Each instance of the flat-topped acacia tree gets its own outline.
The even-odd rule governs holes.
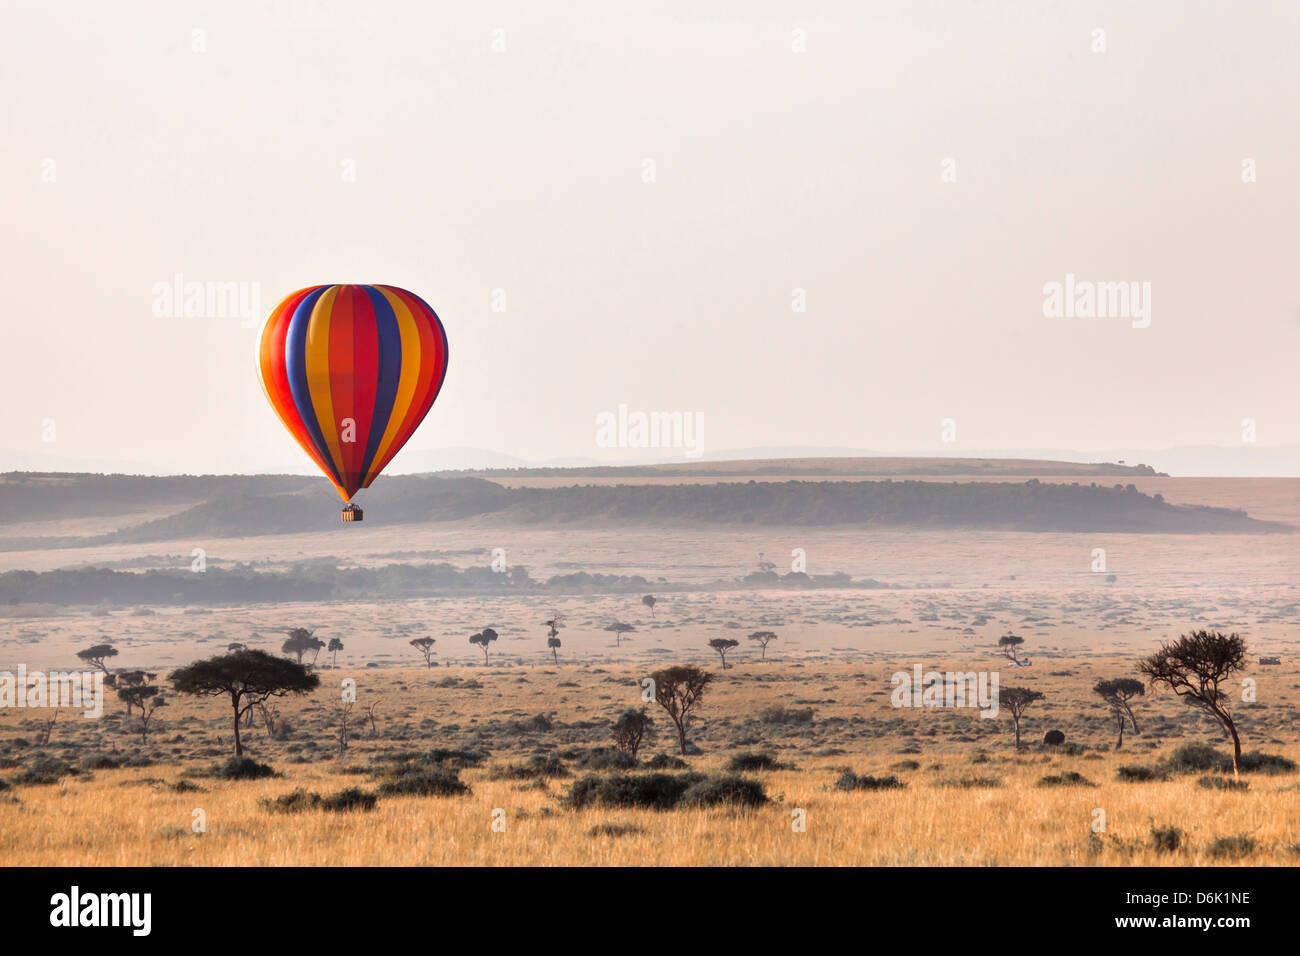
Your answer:
[[[296,655],[297,662],[301,664],[305,654],[309,652],[313,653],[312,663],[314,663],[321,649],[326,647],[326,643],[314,637],[314,631],[303,628],[292,628],[286,632],[288,636],[281,649],[282,653]]]
[[[1024,638],[1013,634],[1007,634],[999,639],[998,645],[1001,650],[1002,655],[1013,662],[1018,662],[1018,649],[1024,642]]]
[[[767,645],[778,638],[776,632],[766,631],[757,631],[750,634],[748,639],[759,644],[762,649],[761,660],[765,660],[765,654]]]
[[[233,710],[234,756],[243,756],[240,726],[242,717],[270,698],[303,693],[316,689],[320,682],[320,678],[298,662],[270,655],[260,650],[244,650],[195,662],[173,672],[170,678],[173,687],[177,692],[202,696],[229,696]]]
[[[103,671],[105,675],[111,676],[106,663],[106,659],[118,656],[118,650],[110,644],[99,644],[78,652],[76,656],[81,660]]]
[[[498,639],[498,634],[493,628],[489,627],[468,638],[470,643],[480,646],[484,654],[485,666],[488,662],[490,644]]]
[[[621,645],[621,641],[625,634],[636,631],[636,627],[630,623],[619,621],[615,621],[604,628],[605,631],[614,633],[616,637],[616,647]]]
[[[735,639],[723,638],[711,639],[707,644],[719,654],[724,670],[729,666],[726,661],[726,655],[727,651],[738,646],[739,642]]]
[[[1109,707],[1113,716],[1118,719],[1118,738],[1115,748],[1118,752],[1122,747],[1125,722],[1129,721],[1135,734],[1140,734],[1131,703],[1132,699],[1145,694],[1145,686],[1141,681],[1131,678],[1101,679],[1092,689]]]
[[[427,668],[431,668],[432,664],[431,660],[435,639],[426,636],[410,640],[409,644],[417,649],[423,656]]]
[[[1177,641],[1163,643],[1160,650],[1144,659],[1139,665],[1139,670],[1151,685],[1161,684],[1169,688],[1188,703],[1203,710],[1215,719],[1230,736],[1234,746],[1233,763],[1234,777],[1240,774],[1242,749],[1234,718],[1228,707],[1228,698],[1219,685],[1244,667],[1247,650],[1245,643],[1238,635],[1199,630],[1179,637]]]

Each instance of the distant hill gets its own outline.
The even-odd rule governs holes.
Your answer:
[[[1131,483],[1014,481],[824,480],[572,484],[549,487],[510,487],[481,477],[397,476],[380,478],[360,499],[370,525],[409,524],[486,517],[506,525],[626,524],[633,525],[710,524],[948,528],[1070,532],[1231,533],[1287,531],[1291,526],[1252,519],[1243,510],[1175,504],[1137,490]],[[4,550],[338,530],[339,501],[325,481],[294,476],[211,476],[163,478],[10,474],[0,477],[0,525],[50,521],[39,534],[0,538]],[[57,521],[73,517],[122,515],[118,531],[80,537],[59,534]],[[175,507],[174,513],[145,520],[138,513],[147,505],[156,516],[159,503]]]
[[[1013,476],[1036,477],[1062,476],[1083,477],[1155,477],[1164,475],[1146,464],[1132,465],[1105,462],[1095,463],[1016,459],[908,457],[807,457],[801,458],[715,460],[621,466],[499,468],[442,472],[446,475],[488,477],[524,476],[533,477],[614,478],[623,477],[724,477],[749,475],[801,477],[876,476]]]

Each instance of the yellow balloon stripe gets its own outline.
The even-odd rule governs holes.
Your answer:
[[[333,409],[331,396],[329,333],[331,312],[340,287],[336,285],[326,290],[316,302],[307,328],[305,348],[305,363],[309,392],[316,417],[338,474],[344,475],[345,471]]]

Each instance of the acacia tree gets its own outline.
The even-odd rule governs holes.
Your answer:
[[[1093,688],[1094,692],[1102,698],[1118,721],[1118,739],[1114,749],[1120,750],[1123,744],[1124,728],[1126,720],[1132,725],[1134,735],[1140,733],[1131,705],[1132,698],[1145,695],[1145,686],[1141,681],[1130,678],[1117,678],[1106,680],[1100,680]]]
[[[157,674],[138,670],[117,673],[115,683],[118,689],[118,696],[126,706],[126,715],[128,719],[132,716],[134,707],[138,704],[136,697],[122,694],[122,689],[141,686],[149,684],[156,680]]]
[[[725,655],[727,651],[738,646],[739,642],[737,640],[724,638],[716,638],[709,641],[709,646],[715,650],[720,656],[724,670],[728,668]]]
[[[112,676],[105,663],[107,659],[118,656],[118,650],[110,644],[99,644],[78,652],[76,656],[81,660],[101,670],[108,677]]]
[[[327,649],[332,655],[332,661],[331,666],[337,668],[337,653],[344,650],[344,644],[338,637],[332,637],[328,644]]]
[[[1139,663],[1139,670],[1152,686],[1162,684],[1191,705],[1200,708],[1214,718],[1231,737],[1234,749],[1233,760],[1234,777],[1240,774],[1242,752],[1240,738],[1224,692],[1220,690],[1220,685],[1244,667],[1247,650],[1244,640],[1235,633],[1229,634],[1200,630],[1179,637],[1176,641],[1163,643],[1159,651]]]
[[[1026,710],[1033,702],[1044,699],[1044,695],[1040,692],[1022,687],[1009,687],[999,689],[999,705],[1009,711],[1013,721],[1015,732],[1015,745],[1018,751],[1021,746],[1021,720]]]
[[[628,708],[613,725],[612,734],[617,749],[630,754],[635,759],[644,739],[651,730],[652,720],[644,711]]]
[[[558,636],[559,629],[564,625],[565,619],[565,615],[558,611],[553,611],[550,619],[543,622],[549,629],[547,643],[548,648],[551,649],[553,656],[553,661],[558,664],[558,656],[557,652],[561,645],[561,642]]]
[[[652,672],[649,676],[653,683],[655,699],[668,713],[677,730],[680,752],[686,755],[686,731],[694,711],[700,702],[707,686],[715,676],[694,666],[678,665]]]
[[[314,632],[303,628],[294,628],[287,631],[288,637],[281,647],[282,653],[295,655],[298,664],[302,664],[304,655],[308,652],[313,652],[313,664],[321,649],[326,647],[325,643],[314,637]]]
[[[489,627],[474,635],[469,638],[469,642],[480,646],[484,654],[485,664],[487,664],[489,655],[489,645],[498,639],[498,634],[494,629]]]
[[[436,643],[435,639],[426,636],[411,640],[409,644],[417,649],[423,656],[426,663],[426,667],[431,668],[431,658],[434,644]]]
[[[999,647],[1003,656],[1014,662],[1018,662],[1017,650],[1024,642],[1024,638],[1013,634],[1009,634],[1000,638],[998,642]]]
[[[655,616],[654,611],[655,606],[659,601],[652,595],[646,595],[641,599],[641,603],[649,608],[652,614],[652,618]]]
[[[133,707],[138,707],[140,712],[140,730],[142,743],[147,743],[147,738],[155,712],[159,708],[167,706],[167,702],[160,687],[143,681],[117,687],[118,697],[127,705],[129,716]],[[146,675],[151,680],[157,675]]]
[[[616,639],[616,647],[621,644],[621,640],[624,634],[635,631],[636,627],[632,624],[620,621],[615,621],[604,628],[605,631],[615,633]]]
[[[749,640],[756,642],[761,646],[762,650],[761,659],[765,661],[765,651],[769,643],[777,639],[775,632],[769,631],[757,631],[749,634]]]
[[[232,705],[234,736],[234,756],[242,756],[243,751],[240,733],[241,718],[255,707],[274,697],[305,693],[318,687],[321,679],[301,664],[271,655],[259,650],[245,650],[194,662],[172,673],[171,682],[177,692],[203,696],[228,696]]]
[[[339,756],[345,755],[349,740],[349,719],[355,704],[354,700],[345,699],[341,702],[339,711],[340,719],[340,726],[337,735],[337,739],[339,743]]]

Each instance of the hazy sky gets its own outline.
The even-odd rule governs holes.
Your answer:
[[[452,357],[442,397],[407,448],[479,447],[533,460],[642,454],[596,447],[596,415],[619,408],[703,414],[705,450],[778,445],[861,447],[885,452],[1240,444],[1243,418],[1256,420],[1259,445],[1299,443],[1297,229],[1300,222],[1300,3],[718,2],[644,3],[62,3],[5,1],[0,46],[0,192],[5,361],[0,469],[14,461],[122,461],[161,471],[251,471],[306,463],[264,400],[252,358],[261,318],[156,316],[154,284],[187,281],[256,283],[263,313],[296,287],[331,282],[389,283],[415,290],[441,314]],[[1150,326],[1136,329],[1128,318],[1045,318],[1043,285],[1076,279],[1151,283]],[[956,421],[956,443],[940,444],[942,419]],[[955,160],[956,182],[943,182],[944,159]],[[794,289],[805,289],[806,312],[793,311]],[[1254,160],[1257,182],[1243,182],[1244,159]]]

